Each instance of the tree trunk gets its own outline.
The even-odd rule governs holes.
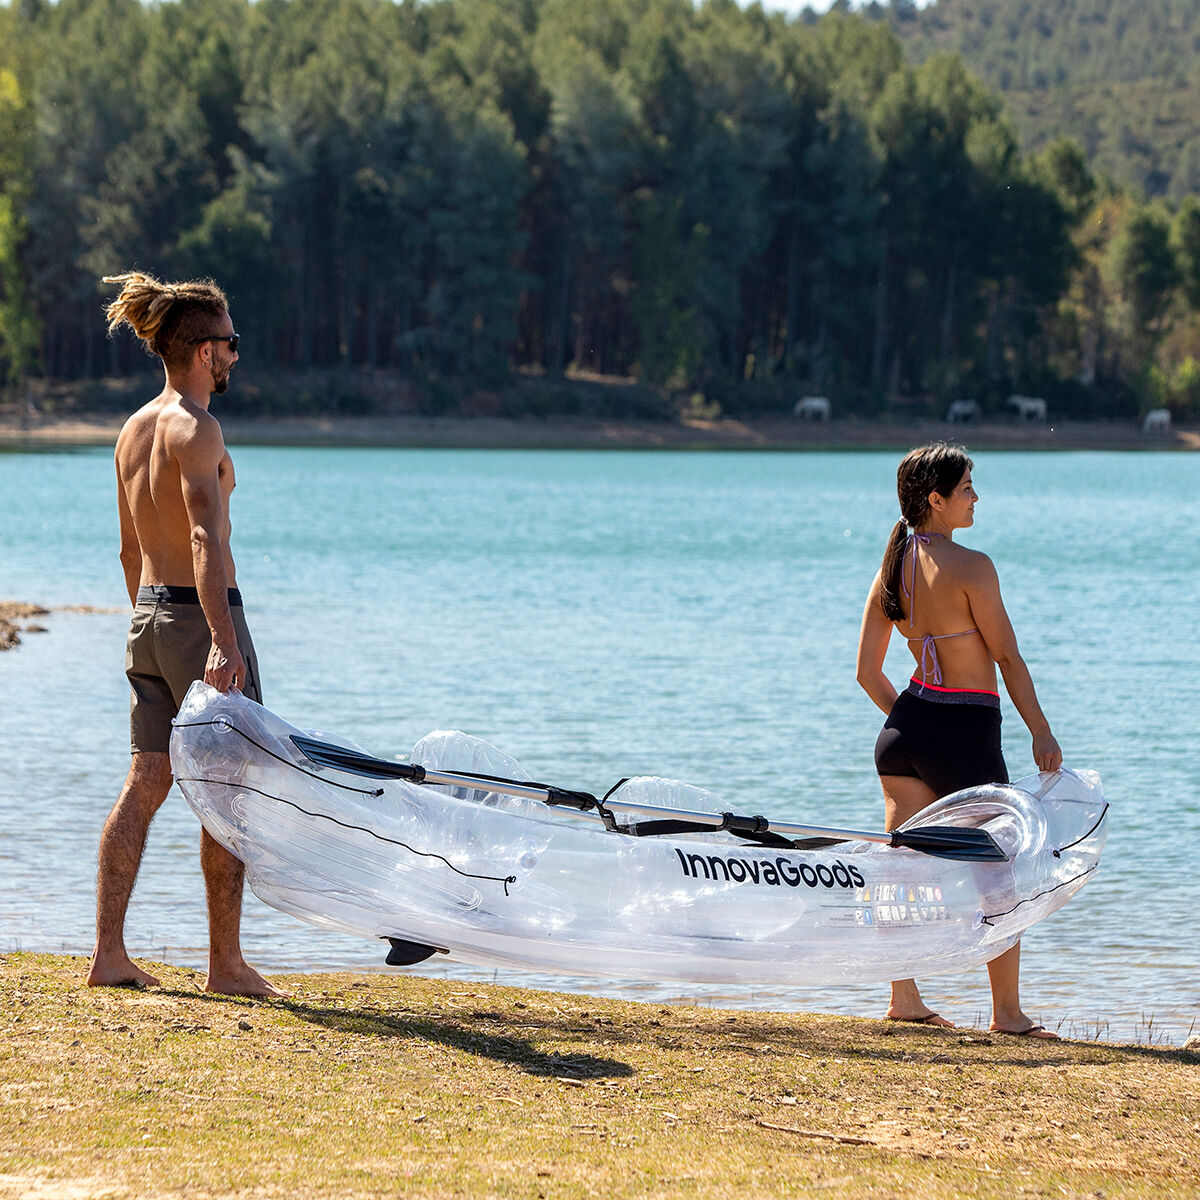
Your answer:
[[[565,368],[566,346],[570,321],[571,261],[569,243],[565,241],[559,264],[557,296],[551,300],[551,343],[549,369],[553,374],[562,374]]]
[[[942,323],[940,356],[943,363],[949,362],[953,338],[955,295],[957,268],[956,259],[952,258],[948,266],[945,304]]]
[[[378,297],[381,285],[371,284],[367,290],[365,321],[366,325],[366,344],[365,349],[367,366],[373,369],[377,367],[379,362],[378,349],[378,314],[379,310]]]
[[[801,241],[798,221],[793,218],[789,239],[787,259],[784,360],[786,368],[790,370],[795,354],[795,348],[799,338],[800,293],[801,281]]]
[[[882,384],[886,343],[886,329],[888,300],[887,281],[889,258],[887,228],[883,232],[878,276],[877,280],[871,373],[872,382],[877,387]]]
[[[985,375],[990,382],[998,377],[1001,352],[1001,299],[1002,283],[996,282],[993,287],[989,298],[986,331]]]
[[[1102,286],[1098,271],[1093,270],[1085,279],[1084,288],[1085,322],[1082,334],[1080,381],[1086,386],[1093,386],[1096,380],[1102,311]]]

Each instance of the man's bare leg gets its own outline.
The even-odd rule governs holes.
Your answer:
[[[244,960],[240,946],[240,928],[244,875],[243,863],[223,847],[205,829],[202,833],[201,863],[206,885],[210,942],[208,975],[204,990],[230,995],[280,997],[287,994],[268,982]]]
[[[109,986],[126,985],[155,986],[160,981],[133,963],[125,949],[124,924],[128,905],[140,866],[149,825],[168,793],[173,782],[167,753],[140,752],[133,755],[130,770],[121,792],[106,821],[100,842],[97,884],[97,939],[87,979],[88,986]]]

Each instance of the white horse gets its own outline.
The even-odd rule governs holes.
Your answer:
[[[806,396],[797,401],[793,410],[793,415],[801,420],[812,421],[828,421],[831,416],[831,402],[828,398],[819,396]]]
[[[949,407],[946,418],[947,422],[952,424],[961,423],[965,424],[978,421],[981,415],[978,403],[973,399],[959,399],[952,402]]]
[[[1157,408],[1147,412],[1144,418],[1142,428],[1143,434],[1164,434],[1169,432],[1171,425],[1171,412],[1165,408]]]
[[[1047,407],[1044,399],[1013,394],[1009,396],[1006,402],[1007,406],[1015,409],[1018,420],[1024,421],[1028,420],[1045,421],[1047,417]]]

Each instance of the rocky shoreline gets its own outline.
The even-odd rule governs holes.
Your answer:
[[[10,601],[0,601],[0,651],[14,648],[20,643],[20,633],[46,632],[46,627],[39,624],[18,624],[22,622],[27,622],[31,619],[49,615],[49,610],[33,604]]]
[[[50,616],[52,612],[96,613],[111,613],[121,610],[91,605],[64,605],[49,609],[33,603],[14,601],[0,601],[0,651],[12,649],[19,645],[22,634],[49,632],[48,626],[38,623],[37,618]]]

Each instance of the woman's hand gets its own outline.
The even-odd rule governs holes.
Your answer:
[[[1039,770],[1045,772],[1052,772],[1057,770],[1062,766],[1063,756],[1058,743],[1053,734],[1048,732],[1033,737],[1033,759]]]

